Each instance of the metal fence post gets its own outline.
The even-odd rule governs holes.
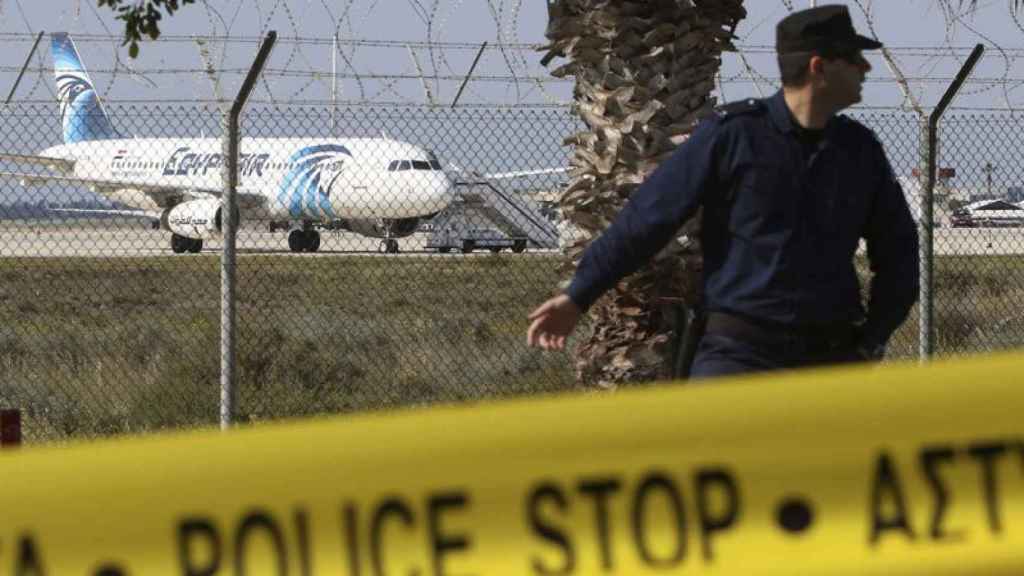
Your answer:
[[[463,80],[451,105],[453,109],[457,106],[458,102],[478,63],[480,59],[489,42],[483,42],[474,59],[466,76]]]
[[[919,160],[918,165],[921,190],[920,202],[919,241],[919,322],[918,329],[919,361],[926,361],[933,353],[933,330],[932,326],[933,316],[932,286],[933,268],[933,242],[932,231],[934,219],[932,189],[929,185],[931,158],[937,157],[937,134],[933,134],[930,119],[918,123]]]
[[[44,31],[40,31],[37,36],[23,66],[22,66],[16,79],[4,103],[5,105],[10,103],[27,68],[31,62],[31,60],[44,34]]]
[[[936,177],[938,140],[937,131],[940,118],[984,52],[984,46],[978,43],[931,114],[927,126],[925,185],[922,191],[921,233],[920,238],[919,354],[921,361],[926,361],[932,356],[934,349],[934,308],[933,275],[934,269],[933,254],[933,229],[934,225],[933,196]]]
[[[21,414],[20,410],[14,409],[4,409],[0,411],[0,447],[15,447],[20,445],[22,441],[21,418]]]
[[[239,136],[239,117],[242,109],[257,80],[276,39],[276,31],[269,31],[256,57],[226,118],[222,147],[223,158],[222,173],[224,184],[221,217],[223,232],[223,252],[221,262],[221,296],[222,300],[221,321],[221,390],[220,423],[221,429],[227,429],[233,423],[236,406],[236,322],[235,313],[236,242],[238,219],[237,199]]]

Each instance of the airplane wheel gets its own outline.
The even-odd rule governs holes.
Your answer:
[[[391,239],[386,240],[386,253],[399,253],[399,245],[397,240]]]
[[[312,253],[317,252],[321,243],[321,235],[315,230],[308,230],[305,235],[305,251]]]
[[[296,229],[290,232],[288,238],[288,243],[290,251],[294,253],[303,252],[306,245],[306,235],[304,231]]]
[[[465,254],[472,253],[475,248],[475,242],[472,240],[464,240],[462,245],[461,252]]]
[[[451,247],[441,247],[437,250],[441,253],[448,253],[451,251]]]
[[[489,249],[491,253],[497,254],[501,252],[503,248],[499,247],[492,247]]]
[[[172,234],[171,239],[171,248],[173,253],[178,254],[185,253],[189,248],[191,241],[191,239],[176,234]]]
[[[521,253],[525,251],[527,246],[526,245],[526,241],[522,240],[516,240],[513,245],[512,250],[515,253]]]
[[[203,239],[192,239],[188,247],[188,252],[195,254],[201,252],[203,247]]]

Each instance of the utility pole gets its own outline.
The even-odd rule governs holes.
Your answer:
[[[331,126],[331,135],[336,137],[336,117],[337,95],[337,65],[338,43],[337,33],[333,35],[332,50],[332,69],[331,92],[331,112],[330,116]]]
[[[988,198],[992,198],[992,176],[996,169],[989,160],[982,168],[982,170],[986,175],[986,185],[987,187],[986,194]]]

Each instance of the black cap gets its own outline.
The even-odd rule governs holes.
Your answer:
[[[776,29],[776,53],[781,54],[833,49],[844,50],[855,50],[876,49],[882,46],[880,42],[857,34],[853,27],[852,21],[847,7],[842,5],[827,5],[792,13],[779,22]]]

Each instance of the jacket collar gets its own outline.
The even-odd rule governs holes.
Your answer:
[[[784,97],[783,90],[779,89],[775,94],[765,100],[769,115],[772,121],[779,131],[783,133],[788,134],[795,132],[798,127],[793,116],[786,103]],[[828,121],[824,129],[826,138],[833,134],[837,121],[835,114]]]
[[[787,134],[795,131],[795,127],[791,112],[789,110],[784,99],[783,89],[780,89],[772,96],[766,99],[766,105],[768,109],[770,117],[777,128],[782,132]]]

